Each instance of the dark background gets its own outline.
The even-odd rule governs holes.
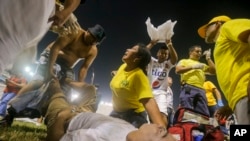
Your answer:
[[[131,47],[135,44],[139,42],[147,44],[150,40],[150,39],[147,33],[145,22],[149,16],[153,25],[157,26],[170,19],[177,22],[174,28],[174,33],[172,40],[174,46],[178,54],[179,59],[188,58],[188,48],[194,44],[198,44],[202,46],[203,50],[214,47],[213,45],[205,44],[204,40],[198,36],[197,29],[202,25],[208,22],[212,18],[219,15],[226,15],[232,18],[250,18],[250,8],[246,1],[242,2],[237,0],[214,0],[216,1],[202,0],[193,1],[191,0],[87,0],[84,5],[80,5],[76,11],[74,12],[79,22],[83,29],[93,26],[98,23],[104,27],[107,37],[99,48],[99,52],[97,57],[88,72],[87,82],[91,82],[91,75],[93,71],[95,74],[95,78],[94,83],[99,85],[99,92],[102,96],[102,101],[111,102],[111,94],[109,84],[111,77],[110,72],[118,68],[122,63],[121,59],[126,49]],[[175,74],[175,70],[171,69],[170,75],[173,79],[173,84],[172,88],[174,92],[174,106],[178,106],[180,88],[179,79],[180,81],[179,75]],[[56,39],[56,35],[50,31],[39,44],[39,52],[41,52],[48,44]],[[213,82],[219,87],[216,76],[208,76],[207,78]],[[152,50],[152,55],[156,56],[156,51],[161,44],[157,44]],[[200,61],[205,62],[204,57]],[[80,63],[75,69],[76,71],[79,67]]]

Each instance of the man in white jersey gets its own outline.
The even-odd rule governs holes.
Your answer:
[[[150,81],[151,86],[153,90],[153,93],[159,108],[162,114],[163,119],[169,122],[170,118],[168,117],[168,113],[172,113],[173,107],[171,106],[173,102],[169,97],[168,90],[169,86],[168,81],[168,77],[170,70],[174,67],[177,62],[178,58],[178,56],[172,44],[171,40],[166,40],[165,43],[166,45],[161,46],[158,51],[157,54],[157,58],[153,57],[152,57],[147,69],[147,74]],[[148,49],[150,49],[158,42],[153,40],[152,40],[147,46]]]

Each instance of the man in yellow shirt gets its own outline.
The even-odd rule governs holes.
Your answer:
[[[216,110],[220,107],[224,106],[224,105],[221,98],[221,94],[220,92],[217,88],[212,82],[207,80],[207,81],[204,82],[203,86],[205,90],[206,94],[208,108],[210,115],[210,117],[213,117]]]
[[[208,108],[207,105],[207,100],[205,95],[205,91],[203,87],[203,84],[205,80],[205,73],[215,74],[214,73],[215,71],[214,64],[210,57],[210,51],[207,52],[206,55],[207,64],[199,62],[201,55],[202,57],[202,50],[201,46],[197,45],[195,45],[189,48],[189,58],[187,59],[181,59],[176,66],[176,70],[175,70],[177,74],[180,74],[181,78],[182,87],[180,95],[180,107],[183,107],[192,109],[196,111],[204,114],[208,116],[209,114]]]
[[[224,94],[229,106],[233,109],[236,116],[239,124],[250,124],[250,62],[250,57],[249,53],[250,45],[250,19],[232,19],[227,16],[223,15],[212,18],[207,24],[201,26],[198,30],[198,34],[204,39],[206,43],[215,43],[214,52],[213,54],[215,62],[217,79],[221,89]]]

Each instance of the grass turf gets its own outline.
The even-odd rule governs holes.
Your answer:
[[[36,125],[36,124],[28,122],[16,121],[14,121],[11,127],[0,127],[0,141],[45,141],[46,135],[46,126],[43,124],[39,126]]]

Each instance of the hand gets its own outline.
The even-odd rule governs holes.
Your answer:
[[[218,104],[219,107],[223,107],[224,105],[222,101],[223,100],[218,100],[217,104]]]
[[[57,80],[58,80],[57,77],[53,72],[53,71],[48,70],[45,76],[45,80],[44,80],[46,83],[52,80],[52,79]]]
[[[62,27],[64,23],[69,19],[70,16],[71,15],[64,10],[60,10],[62,11],[56,11],[55,15],[49,18],[48,21],[49,22],[53,22],[52,25],[53,27],[53,25],[61,27],[61,25]]]
[[[227,105],[222,107],[221,107],[217,109],[214,115],[214,117],[217,121],[221,121],[219,120],[223,121],[223,120],[228,118],[229,116],[233,114],[233,110]]]
[[[209,49],[205,51],[204,50],[203,55],[205,55],[206,59],[206,60],[211,59],[211,49]]]
[[[153,39],[155,40],[151,40],[150,43],[153,45],[157,44],[159,40],[160,39]]]
[[[194,65],[193,64],[192,69],[203,69],[205,65],[201,63],[199,63]]]
[[[168,46],[172,45],[172,43],[170,39],[167,39],[166,42],[167,47]]]

